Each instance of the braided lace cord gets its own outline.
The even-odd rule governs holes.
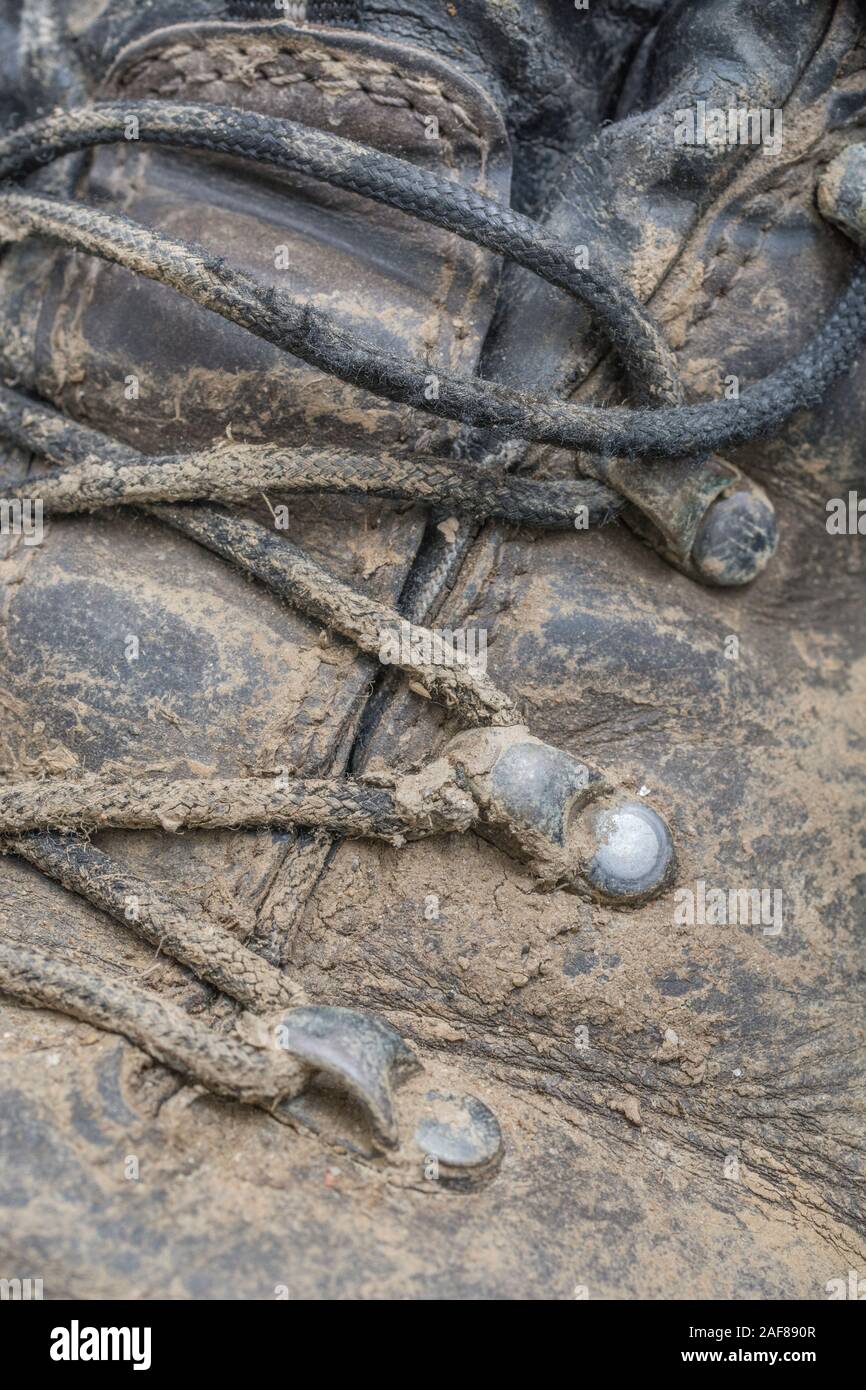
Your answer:
[[[591,271],[575,268],[570,250],[520,214],[401,160],[322,132],[232,108],[153,102],[101,103],[36,122],[0,140],[0,237],[40,234],[166,284],[296,357],[379,396],[473,426],[502,428],[521,438],[607,455],[680,459],[744,441],[774,429],[795,410],[817,404],[835,378],[853,367],[866,339],[866,266],[859,266],[825,325],[797,357],[733,401],[686,405],[673,356],[643,306],[598,257]],[[239,156],[312,177],[405,211],[517,262],[588,305],[650,408],[635,410],[601,408],[546,400],[485,380],[440,371],[437,399],[426,397],[427,364],[403,360],[343,329],[321,312],[232,269],[220,258],[103,210],[24,192],[9,181],[74,150],[122,140],[130,114],[137,115],[140,140]],[[375,458],[273,446],[219,445],[193,455],[147,458],[6,389],[0,395],[0,433],[66,470],[38,481],[44,504],[58,513],[134,502],[245,570],[294,605],[375,655],[402,615],[348,587],[265,527],[189,500],[231,503],[268,488],[356,492],[452,505],[469,515],[534,525],[569,526],[580,506],[594,523],[606,520],[620,508],[616,494],[587,478],[553,484],[491,475],[464,464],[380,454]],[[417,784],[381,786],[339,778],[295,781],[278,788],[256,779],[186,783],[81,781],[13,784],[0,794],[2,844],[119,919],[129,878],[79,834],[105,826],[315,825],[346,834],[378,835],[390,840],[471,826],[477,813],[471,798],[444,775]],[[271,1068],[264,1079],[247,1056],[225,1054],[226,1043],[160,1004],[147,991],[88,978],[34,950],[0,948],[0,986],[123,1032],[157,1056],[216,1090],[264,1104],[300,1088],[298,1067]],[[301,997],[297,987],[229,934],[146,888],[148,911],[140,933],[248,1007],[264,1010]],[[450,708],[466,726],[518,725],[518,711],[484,674],[453,650],[444,664],[406,663],[415,689]],[[411,632],[421,650],[433,635],[416,625]],[[77,832],[57,838],[45,828]]]
[[[587,303],[635,379],[658,401],[671,402],[658,409],[636,410],[585,406],[541,399],[489,381],[440,371],[438,399],[425,395],[428,364],[408,362],[337,326],[327,315],[226,266],[221,258],[148,230],[125,217],[18,191],[0,192],[0,225],[56,239],[173,286],[196,301],[315,366],[382,397],[470,425],[507,429],[520,438],[603,454],[679,458],[744,442],[776,428],[795,411],[818,404],[835,378],[853,369],[866,338],[866,269],[860,264],[824,326],[800,354],[773,374],[743,390],[738,400],[684,405],[673,356],[643,306],[597,256],[592,269],[575,269],[570,250],[524,216],[403,160],[294,123],[227,108],[136,102],[100,104],[25,127],[0,142],[0,177],[8,180],[74,150],[124,139],[124,121],[138,115],[140,140],[236,154],[317,178],[393,206],[502,254]]]

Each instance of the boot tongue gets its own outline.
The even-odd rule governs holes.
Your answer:
[[[321,31],[361,32],[441,59],[485,88],[506,119],[516,161],[513,205],[528,213],[541,208],[564,154],[576,148],[605,120],[612,118],[636,54],[665,9],[668,0],[593,0],[582,6],[570,0],[382,0],[179,0],[152,0],[146,7],[110,0],[96,19],[74,35],[76,47],[95,81],[121,50],[161,29],[180,24],[209,25],[216,21],[251,24],[281,23]]]
[[[490,321],[499,260],[447,233],[361,198],[250,161],[129,142],[96,150],[83,196],[186,241],[199,243],[255,277],[327,312],[334,320],[387,350],[460,371],[474,371]],[[236,439],[430,447],[454,431],[407,407],[396,407],[316,371],[185,300],[170,289],[90,258],[60,252],[50,279],[35,345],[39,369],[29,384],[69,413],[150,452],[202,444],[231,430]],[[498,108],[482,86],[430,52],[359,32],[285,23],[174,24],[123,47],[93,96],[97,100],[161,100],[233,106],[310,125],[394,153],[507,203],[511,170],[507,138]]]
[[[562,159],[607,110],[625,64],[655,12],[653,3],[629,7],[627,20],[603,11],[467,0],[436,10],[405,0],[389,7],[366,3],[361,30],[354,5],[312,2],[289,12],[304,15],[304,23],[230,18],[251,6],[244,0],[222,6],[220,17],[157,25],[177,8],[162,0],[144,13],[109,4],[94,24],[73,36],[91,78],[93,99],[164,99],[235,106],[308,124],[405,157],[506,204],[531,207],[548,194]],[[26,250],[9,258],[9,285],[27,284],[4,356],[9,373],[68,412],[147,451],[196,446],[230,430],[247,441],[321,439],[336,446],[366,439],[387,445],[430,449],[454,435],[453,427],[381,401],[292,360],[164,288],[83,256],[57,251],[50,280],[33,293],[33,275],[20,273]],[[133,141],[94,152],[90,176],[79,184],[84,196],[221,255],[259,280],[325,309],[340,323],[387,349],[457,371],[474,372],[489,327],[500,267],[498,259],[445,233],[363,199],[232,157],[165,149]],[[512,149],[518,161],[516,194],[511,189]]]

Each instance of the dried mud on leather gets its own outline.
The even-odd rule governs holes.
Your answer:
[[[743,1158],[744,1182],[750,1196],[739,1217],[769,1258],[798,1263],[802,1279],[826,1241],[854,1260],[850,1231],[833,1219],[809,1181],[762,1147],[740,1096],[761,1083],[762,1058],[741,1057],[751,1081],[733,1092],[713,1054],[726,1025],[723,1008],[696,1014],[688,1000],[663,993],[658,982],[677,976],[682,966],[683,929],[672,927],[670,896],[626,914],[581,904],[564,894],[535,895],[512,864],[476,837],[451,837],[391,850],[361,842],[342,843],[329,870],[327,898],[315,894],[294,929],[290,966],[312,999],[380,1010],[420,1050],[431,1085],[473,1081],[491,1102],[509,1139],[508,1168],[517,1175],[522,1154],[548,1113],[588,1152],[628,1155],[638,1146],[643,1164],[660,1175],[658,1193],[646,1198],[663,1223],[669,1192],[684,1194],[702,1181],[701,1143],[729,1135]],[[122,1041],[60,1017],[4,1004],[0,1025],[12,1022],[11,1056],[45,1058],[39,1084],[46,1094],[54,1087],[61,1114],[77,1048],[120,1049],[123,1084],[143,1128],[135,1150],[151,1153],[163,1176],[205,1171],[212,1182],[240,1181],[252,1224],[271,1220],[272,1192],[292,1189],[280,1154],[286,1133],[265,1118],[205,1097],[195,1098],[177,1079]],[[293,1163],[322,1171],[322,1205],[335,1234],[380,1233],[407,1217],[407,1200],[388,1179],[300,1134],[292,1137]],[[97,913],[84,913],[81,933],[62,948],[82,960],[107,959],[166,995],[208,1013],[216,1027],[228,1027],[237,1010]],[[3,770],[67,772],[76,759],[28,726],[20,702],[3,697]],[[781,991],[804,985],[804,973],[819,977],[831,946],[819,915],[807,922],[811,968],[800,957],[770,957],[760,942],[739,937],[735,947],[762,976],[772,973]],[[207,875],[207,907],[245,935],[252,923],[229,905],[237,903],[236,882]],[[575,1018],[604,1041],[587,1073],[576,1076],[570,1063]],[[833,719],[818,723],[816,762],[838,755],[846,734]],[[805,1214],[819,1244],[792,1251],[786,1233],[791,1211]],[[710,963],[719,950],[717,931],[690,929],[693,958]],[[353,563],[374,573],[382,553],[358,531]],[[814,831],[841,811],[835,798],[822,798],[818,782],[812,804]],[[793,696],[786,716],[795,722],[814,717],[813,692]],[[503,1251],[476,1234],[475,1261],[497,1267]],[[687,882],[707,871],[700,858],[689,860],[687,824],[681,878]],[[790,754],[781,781],[798,787],[804,769]],[[866,662],[859,663],[852,707],[866,698]],[[295,684],[304,689],[309,662],[335,657],[306,651]],[[381,900],[403,903],[398,921],[382,921]],[[438,896],[437,920],[425,922],[424,903],[431,892]],[[209,622],[208,604],[185,593],[182,603],[200,607],[201,619]],[[188,1211],[181,1224],[191,1234],[205,1218]],[[471,1199],[483,1214],[495,1197],[481,1193]],[[611,769],[637,788],[636,768]],[[656,1251],[652,1267],[663,1282],[666,1260]],[[712,817],[712,807],[694,805],[695,822]],[[408,1278],[417,1259],[409,1251],[400,1256]],[[518,621],[532,630],[532,608],[522,607]],[[172,885],[199,894],[204,885],[193,880]],[[706,1236],[712,1238],[709,1207],[701,1213]],[[14,933],[14,888],[7,926]],[[458,888],[472,881],[471,903]],[[828,882],[840,866],[825,865]],[[432,715],[419,706],[421,724]]]
[[[732,1080],[724,1001],[699,1011],[667,986],[682,979],[684,934],[672,924],[671,896],[626,914],[582,904],[564,894],[535,895],[516,867],[478,838],[468,835],[409,845],[398,851],[362,843],[342,843],[303,913],[291,923],[290,964],[311,999],[379,1010],[419,1049],[431,1084],[472,1084],[493,1104],[509,1143],[498,1182],[473,1197],[426,1198],[414,1245],[403,1238],[417,1199],[394,1188],[386,1173],[362,1167],[300,1132],[291,1136],[293,1172],[316,1178],[315,1215],[327,1225],[329,1243],[375,1240],[399,1263],[399,1281],[359,1273],[359,1290],[385,1294],[426,1276],[425,1223],[464,1224],[475,1266],[519,1283],[521,1272],[493,1224],[507,1202],[517,1247],[533,1233],[518,1209],[529,1185],[521,1164],[556,1126],[578,1152],[577,1171],[596,1181],[598,1199],[571,1186],[562,1203],[616,1204],[617,1181],[599,1182],[599,1171],[641,1164],[645,1225],[630,1247],[637,1293],[679,1285],[679,1254],[666,1251],[658,1238],[696,1192],[707,1246],[730,1239],[730,1224],[715,1206],[705,1164],[733,1147],[742,1158],[743,1190],[738,1213],[743,1250],[785,1269],[800,1288],[831,1251],[841,1260],[865,1258],[851,1227],[834,1216],[824,1178],[764,1147],[759,1102],[773,1094],[773,1062],[758,1052],[738,1052],[742,1081]],[[122,1040],[68,1019],[3,1002],[0,1031],[7,1060],[20,1059],[63,1115],[79,1049],[96,1049],[112,1060],[130,1108],[137,1152],[167,1181],[197,1175],[198,1193],[175,1212],[178,1232],[192,1238],[209,1227],[208,1194],[239,1192],[252,1229],[262,1230],[290,1208],[294,1181],[286,1165],[287,1134],[261,1113],[193,1094],[177,1078]],[[756,748],[754,776],[772,775],[775,796],[799,804],[809,778],[809,832],[815,845],[833,844],[833,826],[861,814],[862,793],[822,783],[821,768],[846,757],[846,739],[866,701],[866,659],[855,665],[843,702],[818,682],[793,689],[773,712],[779,736],[771,758]],[[747,974],[773,986],[775,1017],[796,1023],[796,991],[820,986],[834,966],[833,928],[816,909],[798,923],[805,949],[771,955],[759,938],[742,933],[720,944],[717,928],[688,928],[692,960],[707,978],[733,952]],[[107,961],[228,1029],[238,1010],[115,924],[83,908],[62,948],[79,959]],[[209,911],[246,937],[268,888],[242,898],[217,846],[226,836],[202,837],[200,875],[192,862],[169,885],[203,897]],[[337,570],[372,580],[401,557],[373,516],[410,511],[356,506],[339,561],[316,534],[312,507],[299,513],[311,532],[310,550]],[[76,756],[29,723],[20,701],[0,694],[2,770],[23,776],[69,772]],[[340,643],[296,649],[269,711],[261,765],[277,757],[289,715],[321,662],[348,671],[353,657]],[[676,807],[682,883],[713,875],[704,851],[717,837],[712,798]],[[9,884],[8,930],[13,933],[16,904],[50,937],[52,913],[64,911],[63,895],[23,876]],[[594,556],[615,575],[626,564],[658,585],[660,569],[629,537],[588,537]],[[511,537],[488,528],[463,577],[465,590],[477,569],[477,596],[507,569]],[[708,738],[684,703],[671,710],[658,709],[649,683],[628,693],[685,743]],[[598,737],[611,772],[637,792],[644,770],[615,748],[616,725],[605,735],[585,716],[586,755]],[[439,716],[418,702],[398,735],[401,756],[430,748]],[[820,852],[813,863],[812,901],[830,903],[848,865]],[[648,614],[656,637],[678,632],[677,597],[657,588]],[[547,597],[542,582],[512,617],[528,634],[544,635]],[[219,621],[208,601],[188,590],[173,599],[204,628]],[[586,1068],[573,1066],[575,1022],[588,1026],[596,1042]],[[713,1268],[691,1269],[689,1291],[698,1298],[719,1296]],[[612,582],[607,595],[611,622],[630,617],[634,599]],[[670,249],[652,246],[638,277],[656,285]],[[701,272],[683,258],[673,281],[689,304]],[[108,1277],[91,1270],[76,1291],[106,1297],[114,1287]],[[777,600],[795,566],[796,556],[782,549],[772,591]],[[354,409],[348,423],[371,435],[381,428],[376,411]],[[746,852],[760,843],[765,827],[755,820],[736,827]],[[591,676],[602,697],[617,691],[617,674],[603,666]],[[661,303],[676,343],[683,307]],[[789,730],[807,726],[810,747],[792,747]],[[836,659],[832,650],[808,653],[817,670]],[[161,773],[179,771],[174,758],[142,764]],[[18,550],[5,564],[25,568],[38,562]],[[725,726],[717,736],[736,743],[748,734]],[[695,602],[705,615],[718,600],[703,594]],[[702,368],[693,361],[686,379],[697,388]],[[430,894],[438,899],[435,918],[424,917]],[[597,1250],[604,1240],[587,1230],[587,1245]],[[153,720],[171,720],[171,710],[156,707]],[[382,902],[399,906],[383,921]],[[460,591],[447,612],[460,614]],[[430,1216],[428,1203],[450,1211]]]
[[[581,904],[564,894],[537,895],[504,857],[473,835],[409,845],[397,852],[356,842],[340,845],[328,873],[327,898],[315,894],[293,929],[291,967],[312,999],[380,1010],[421,1053],[430,1084],[475,1084],[494,1107],[509,1142],[507,1170],[514,1174],[548,1113],[587,1151],[624,1157],[636,1150],[659,1179],[658,1192],[645,1198],[663,1225],[670,1196],[703,1184],[701,1142],[736,1141],[749,1194],[739,1218],[770,1259],[785,1260],[804,1281],[826,1241],[851,1260],[861,1253],[808,1180],[763,1148],[743,1103],[713,1056],[726,1022],[723,1008],[696,1014],[688,1000],[663,993],[658,982],[675,977],[682,966],[683,934],[671,925],[671,896],[626,914]],[[194,1093],[127,1043],[56,1015],[30,1012],[10,1002],[0,1015],[6,1057],[44,1058],[39,1086],[61,1113],[77,1048],[119,1051],[122,1082],[142,1126],[136,1149],[151,1154],[162,1176],[205,1171],[214,1184],[240,1181],[252,1225],[272,1219],[272,1193],[292,1190],[281,1155],[286,1133],[264,1117]],[[292,1136],[294,1164],[322,1171],[322,1204],[335,1239],[399,1229],[412,1197],[395,1189],[388,1176],[356,1165],[302,1133]],[[62,946],[73,958],[109,960],[171,998],[207,1012],[216,1027],[228,1027],[238,1011],[116,925],[85,911],[79,935]],[[68,774],[78,760],[29,724],[22,703],[4,693],[0,753],[6,775]],[[772,974],[780,990],[802,988],[805,974],[820,977],[831,946],[819,915],[802,925],[812,947],[807,957],[770,957],[760,942],[738,937],[736,948],[760,975]],[[298,649],[273,704],[271,734],[262,747],[263,766],[277,753],[287,717],[279,711],[302,697],[319,662],[349,667],[353,654],[338,642]],[[373,579],[389,557],[376,509],[357,503],[350,550],[334,567]],[[207,908],[245,936],[255,915],[238,901],[236,878],[216,872],[171,887],[205,895]],[[813,722],[816,766],[844,749],[845,731],[834,718],[815,720],[814,690],[792,694],[786,719]],[[576,1077],[571,1062],[575,1018],[603,1040],[599,1062]],[[824,798],[818,777],[810,805],[816,842],[823,822],[839,816],[838,789]],[[693,957],[710,963],[719,949],[716,931],[690,928]],[[208,601],[188,591],[175,600],[204,627],[217,620]],[[504,1256],[495,1239],[475,1233],[474,1260],[496,1269]],[[689,859],[689,826],[680,824],[683,882],[707,872],[700,856]],[[542,632],[545,593],[516,617],[524,630]],[[506,539],[487,537],[485,584],[496,577]],[[790,752],[778,782],[798,794],[804,768]],[[806,1243],[794,1251],[788,1241],[791,1210],[807,1219]],[[641,780],[638,767],[617,766],[606,749],[608,767],[636,792]],[[653,623],[658,634],[678,625],[660,597]],[[751,1086],[761,1087],[762,1057],[743,1055]],[[866,662],[860,662],[851,709],[866,700]],[[381,921],[382,898],[405,905],[399,921]],[[430,712],[418,702],[415,719],[428,750]],[[422,1254],[401,1253],[406,1278],[423,1269]],[[611,617],[628,615],[632,599],[610,594]],[[153,772],[179,774],[176,759],[145,764]],[[424,921],[425,898],[438,895],[438,921]],[[20,548],[4,564],[26,568],[35,560]],[[188,1210],[181,1228],[192,1234],[206,1218]],[[482,1215],[496,1199],[492,1191],[471,1198]],[[651,1265],[663,1284],[666,1257],[654,1250]],[[712,806],[692,805],[695,822],[712,820]],[[827,897],[840,864],[822,866]],[[712,1206],[702,1209],[705,1235],[712,1240]],[[473,882],[472,903],[453,885]],[[171,721],[171,710],[155,707],[152,719]],[[7,928],[14,933],[14,888]],[[99,1276],[86,1287],[99,1296]],[[618,541],[593,537],[605,549]]]

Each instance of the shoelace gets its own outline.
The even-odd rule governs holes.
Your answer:
[[[668,406],[649,410],[592,407],[542,399],[487,380],[440,371],[438,397],[427,399],[428,364],[408,362],[338,326],[323,312],[226,266],[223,259],[145,228],[126,217],[19,191],[0,193],[0,218],[26,232],[47,236],[173,286],[192,299],[316,367],[382,397],[472,426],[505,429],[524,439],[603,454],[677,458],[745,442],[780,426],[795,410],[817,406],[834,379],[853,368],[866,338],[866,266],[860,264],[824,326],[791,362],[743,391],[739,399],[681,406],[682,392],[671,352],[640,303],[596,255],[591,268],[575,269],[572,251],[527,218],[403,160],[297,124],[225,107],[174,106],[145,101],[101,104],[34,123],[0,141],[0,179],[7,180],[78,149],[124,141],[129,117],[137,116],[139,140],[231,154],[309,176],[387,204],[506,256],[587,303],[634,378]]]
[[[672,354],[643,306],[597,256],[590,269],[576,269],[570,250],[524,216],[403,160],[303,126],[225,107],[107,102],[33,123],[0,140],[0,233],[43,235],[165,283],[289,353],[372,393],[464,424],[501,429],[525,439],[603,454],[678,459],[746,441],[777,427],[796,410],[817,405],[834,379],[853,368],[866,339],[866,265],[860,264],[824,326],[795,358],[733,401],[686,405]],[[202,149],[250,159],[362,194],[464,237],[527,268],[588,305],[650,408],[634,410],[583,406],[541,399],[489,381],[439,371],[437,398],[427,399],[428,364],[405,361],[342,329],[320,311],[227,266],[222,259],[112,213],[11,188],[9,181],[75,150],[125,140],[130,115],[138,119],[137,138],[168,146]],[[576,506],[585,506],[593,522],[607,520],[621,504],[613,492],[587,479],[555,484],[498,476],[436,459],[350,458],[331,452],[221,445],[190,456],[148,458],[5,388],[0,396],[0,433],[67,470],[38,481],[48,510],[74,511],[126,502],[146,506],[162,519],[254,575],[285,599],[374,654],[402,615],[348,587],[266,528],[204,505],[171,505],[193,497],[230,502],[267,487],[348,491],[452,504],[472,514],[536,525],[572,525]],[[0,794],[3,845],[119,920],[130,922],[125,904],[133,893],[144,909],[130,926],[245,1006],[263,1010],[300,998],[300,991],[278,970],[200,914],[135,879],[79,836],[44,831],[125,826],[316,825],[344,834],[375,834],[391,840],[476,825],[482,810],[460,779],[443,775],[418,788],[409,777],[384,786],[345,779],[294,780],[276,789],[256,778],[206,783],[112,782],[90,776],[74,782],[15,783]],[[29,947],[1,945],[0,987],[128,1035],[158,1057],[221,1093],[268,1104],[302,1085],[302,1071],[283,1057],[276,1069],[145,992]],[[417,689],[448,706],[470,727],[510,728],[520,723],[517,709],[485,676],[454,650],[447,664],[405,666]],[[421,647],[431,634],[415,626]]]

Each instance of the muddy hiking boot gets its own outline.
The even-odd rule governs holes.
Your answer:
[[[863,977],[866,626],[864,615],[866,364],[866,56],[863,8],[852,0],[513,0],[263,3],[4,2],[0,7],[0,282],[2,913],[0,917],[0,1277],[42,1279],[46,1298],[823,1298],[865,1265]]]

